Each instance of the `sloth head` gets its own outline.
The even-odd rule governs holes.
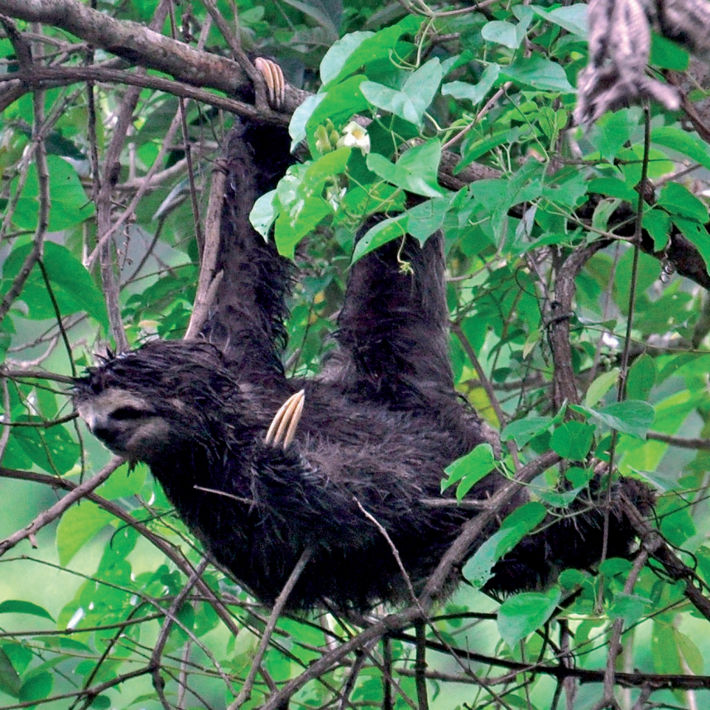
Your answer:
[[[225,417],[233,416],[235,394],[239,388],[223,365],[220,353],[210,344],[179,341],[154,341],[137,350],[114,357],[103,358],[100,365],[89,369],[86,375],[75,382],[73,399],[78,413],[93,434],[115,453],[134,461],[141,460],[151,464],[168,455],[173,456],[185,448],[214,441],[216,431]]]

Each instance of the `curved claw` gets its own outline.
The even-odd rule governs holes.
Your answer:
[[[305,399],[305,395],[304,390],[300,390],[288,398],[281,406],[274,417],[270,425],[264,440],[265,444],[286,449],[293,441],[298,424],[302,415]]]
[[[271,60],[261,57],[257,57],[254,62],[254,66],[263,75],[267,88],[269,102],[273,108],[278,109],[282,108],[285,98],[285,79],[281,67]]]

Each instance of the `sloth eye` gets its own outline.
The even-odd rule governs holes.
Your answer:
[[[121,421],[124,420],[132,420],[141,418],[147,416],[148,413],[135,407],[127,406],[116,408],[110,415],[112,419]]]

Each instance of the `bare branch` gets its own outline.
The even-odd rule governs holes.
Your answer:
[[[223,161],[218,161],[215,165],[212,175],[212,182],[204,228],[205,242],[202,251],[199,276],[193,310],[189,325],[184,339],[194,339],[200,332],[206,320],[211,306],[214,299],[221,275],[215,272],[220,245],[222,205],[226,180],[226,171]]]
[[[312,554],[312,548],[305,548],[301,555],[274,604],[266,626],[263,632],[249,672],[239,693],[233,702],[229,705],[228,710],[238,710],[251,696],[251,692],[255,678],[279,617],[293,589]]]
[[[170,74],[179,80],[193,85],[217,88],[228,94],[235,94],[246,79],[241,67],[235,62],[217,55],[197,51],[184,43],[167,37],[157,31],[134,22],[117,20],[106,13],[97,11],[75,0],[0,0],[0,12],[19,19],[48,24],[65,30],[94,46],[102,48],[126,60],[131,64],[138,64]]]
[[[124,459],[114,456],[111,461],[94,476],[76,487],[56,503],[40,513],[35,519],[24,528],[11,535],[0,542],[0,557],[23,540],[32,536],[39,530],[59,517],[74,503],[91,492],[108,479],[111,474],[124,463]],[[6,469],[0,467],[0,476],[6,475]]]

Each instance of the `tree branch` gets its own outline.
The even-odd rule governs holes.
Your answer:
[[[30,523],[24,528],[11,535],[0,542],[0,557],[23,540],[34,535],[39,530],[59,517],[72,505],[81,498],[86,496],[107,480],[118,467],[124,463],[124,459],[114,456],[111,461],[94,476],[77,486],[55,504],[43,511]],[[7,475],[8,470],[0,467],[0,476]],[[64,479],[57,479],[58,483]]]

